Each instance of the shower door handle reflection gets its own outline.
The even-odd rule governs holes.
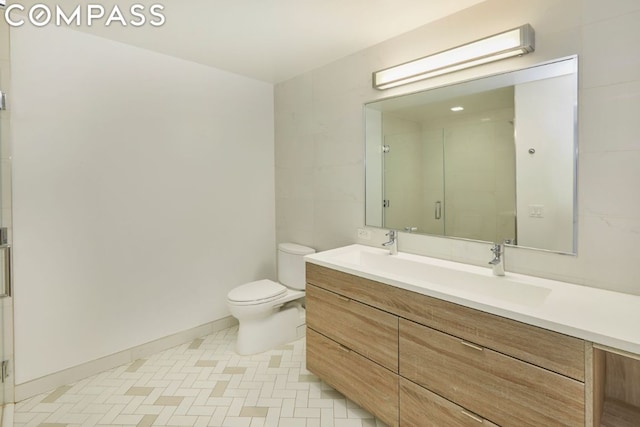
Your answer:
[[[442,211],[442,205],[441,201],[437,201],[435,204],[435,218],[436,220],[440,220],[441,219]]]
[[[10,247],[7,245],[1,245],[0,248],[0,298],[3,298],[11,296],[11,256]]]

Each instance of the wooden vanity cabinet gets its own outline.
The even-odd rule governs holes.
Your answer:
[[[322,379],[337,390],[375,415],[391,427],[398,427],[398,375],[392,372],[350,349],[309,328],[307,332],[307,369]]]
[[[328,290],[396,315],[495,350],[527,362],[578,380],[584,382],[585,362],[584,340],[579,339],[459,305],[363,278],[313,264],[307,263],[307,282]]]
[[[403,319],[400,322],[400,375],[465,408],[500,425],[525,427],[554,426],[584,426],[584,384],[580,382],[492,350],[413,322]]]
[[[497,425],[462,407],[404,378],[400,378],[400,406],[402,409],[400,412],[400,425],[414,427],[427,425],[441,427],[441,426],[454,427],[498,427]]]
[[[368,410],[391,426],[414,427],[473,426],[478,424],[503,427],[552,426],[581,427],[585,425],[585,342],[581,340],[367,279],[308,263],[307,270],[307,369]]]
[[[396,373],[398,372],[398,317],[389,313],[358,302],[354,300],[309,284],[306,289],[307,326],[390,370]]]
[[[307,368],[349,398],[374,414],[391,427],[398,426],[398,317],[337,293],[326,290],[309,283],[306,288],[307,360]]]
[[[602,347],[594,348],[593,357],[593,375],[594,381],[593,403],[593,427],[640,427],[640,356]]]

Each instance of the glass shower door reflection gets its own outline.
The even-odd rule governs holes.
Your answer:
[[[10,164],[10,158],[6,140],[8,119],[5,109],[5,98],[4,93],[0,90],[0,381],[0,405],[4,405],[12,395],[8,379],[8,354],[5,339],[7,322],[5,318],[6,314],[12,312],[6,308],[11,306],[11,280],[10,273],[11,269],[10,262],[10,248],[8,243],[7,226],[9,218],[4,214],[8,207],[6,202],[8,194],[6,185],[10,185],[10,171],[8,167]],[[2,419],[0,415],[0,425]]]
[[[5,383],[7,365],[6,364],[4,335],[5,323],[5,304],[7,304],[7,297],[9,296],[7,278],[5,273],[9,271],[8,258],[8,253],[9,249],[6,240],[6,235],[3,228],[0,228],[0,362],[0,378],[2,382],[0,385],[0,407],[6,403]],[[0,153],[3,153],[0,157],[0,227],[4,227],[3,216],[3,210],[4,206],[2,206],[5,169],[5,150],[3,138],[5,121],[4,112],[4,93],[0,91]],[[0,411],[0,426],[2,425],[3,411]]]
[[[7,107],[6,98],[3,91],[9,87],[10,67],[10,27],[4,20],[0,20],[0,294],[7,296],[0,297],[0,381],[0,406],[14,402],[13,355],[13,300],[11,296],[11,260],[10,255],[12,215],[11,207],[11,168],[12,164],[9,140],[10,116],[10,111]]]

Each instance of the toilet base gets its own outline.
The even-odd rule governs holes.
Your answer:
[[[293,302],[286,305],[278,311],[265,318],[240,321],[239,326],[236,344],[236,352],[241,355],[249,355],[263,352],[295,340],[305,335],[305,314],[301,304],[297,302]]]

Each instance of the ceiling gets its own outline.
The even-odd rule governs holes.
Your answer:
[[[85,3],[103,5],[109,14],[115,4],[128,13],[131,4],[163,4],[166,21],[163,26],[124,27],[116,22],[108,27],[95,24],[91,27],[83,25],[78,29],[103,37],[214,67],[267,82],[277,83],[336,60],[476,4],[484,0],[162,0],[148,1],[100,0]],[[80,4],[79,0],[60,0],[46,4],[58,4],[67,12]],[[39,2],[22,1],[22,5]]]

